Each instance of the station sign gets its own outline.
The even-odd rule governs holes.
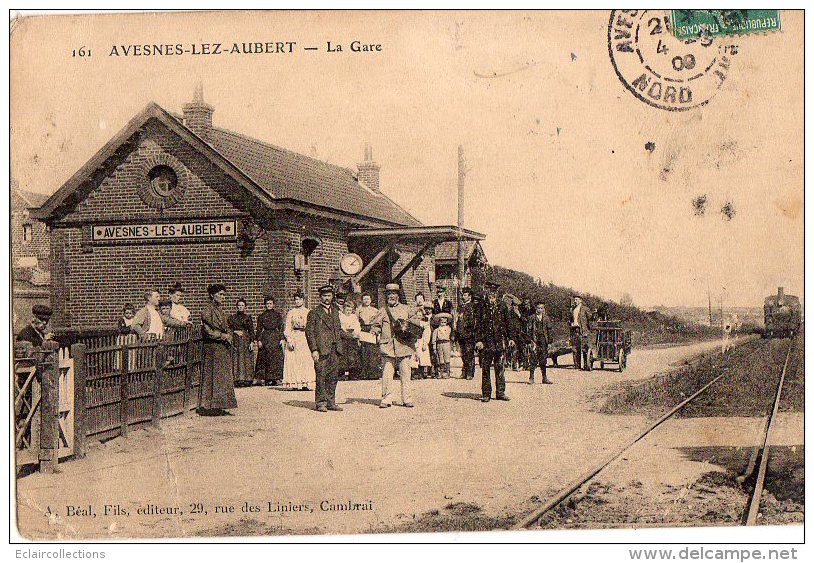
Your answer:
[[[92,241],[97,242],[109,242],[162,241],[178,239],[214,239],[235,238],[237,225],[235,220],[215,220],[213,221],[188,221],[173,223],[127,224],[105,225],[92,225]]]

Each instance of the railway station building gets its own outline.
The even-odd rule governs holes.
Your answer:
[[[178,281],[184,287],[186,304],[195,316],[207,299],[206,286],[215,282],[226,284],[231,302],[244,296],[253,315],[260,313],[264,294],[274,294],[279,310],[293,306],[292,292],[304,290],[309,307],[318,302],[317,289],[326,282],[352,292],[371,291],[381,303],[380,288],[389,281],[400,281],[408,300],[418,291],[431,292],[435,281],[435,246],[457,240],[472,242],[484,239],[484,235],[453,226],[426,226],[380,191],[378,166],[369,147],[356,170],[330,164],[212,125],[214,108],[204,101],[201,86],[179,114],[174,114],[151,102],[31,215],[50,227],[50,247],[52,323],[57,328],[81,329],[111,326],[118,320],[125,302],[141,307],[145,290],[156,289],[163,294]],[[340,268],[341,259],[351,252],[361,258],[356,272]]]

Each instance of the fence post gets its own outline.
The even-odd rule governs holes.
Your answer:
[[[58,467],[59,445],[59,365],[58,352],[54,349],[44,356],[41,365],[41,396],[40,413],[41,419],[39,457],[40,471],[44,473],[54,473]],[[50,365],[46,362],[48,358],[52,359]]]
[[[161,387],[163,377],[164,365],[166,358],[166,350],[164,342],[162,341],[157,344],[155,352],[155,365],[154,378],[153,397],[152,424],[158,426],[160,422],[162,410],[161,405],[162,398]]]
[[[81,458],[85,457],[85,446],[86,430],[85,425],[86,403],[86,380],[87,376],[86,355],[87,346],[83,344],[74,344],[70,346],[71,355],[74,361],[74,399],[73,403],[74,415],[74,435],[73,439],[74,451],[75,458]]]
[[[185,351],[184,355],[185,363],[185,368],[184,372],[185,380],[185,384],[183,408],[185,416],[186,415],[190,414],[190,406],[192,399],[192,375],[195,369],[192,369],[193,361],[197,362],[198,356],[193,354],[193,332],[191,328],[187,332],[187,338],[185,344]]]
[[[129,364],[130,346],[126,341],[122,347],[121,375],[120,378],[120,422],[121,428],[120,432],[122,437],[126,438],[128,434],[129,388]]]

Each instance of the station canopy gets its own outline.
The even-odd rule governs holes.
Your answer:
[[[354,278],[354,282],[359,282],[365,278],[370,271],[395,248],[397,244],[422,244],[421,248],[412,259],[398,274],[393,277],[393,281],[397,281],[408,271],[420,263],[426,251],[441,243],[458,241],[471,242],[485,240],[485,235],[474,231],[455,226],[412,226],[410,227],[395,227],[356,229],[348,232],[349,242],[365,247],[369,251],[376,251],[375,255]]]

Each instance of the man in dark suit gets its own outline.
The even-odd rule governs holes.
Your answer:
[[[551,334],[552,326],[550,319],[546,314],[545,307],[542,301],[537,301],[534,314],[528,320],[527,333],[530,345],[530,354],[529,363],[530,375],[529,384],[533,384],[536,367],[539,366],[542,374],[542,384],[548,384],[552,383],[547,377],[546,367],[547,359],[547,349],[552,340]]]
[[[344,353],[341,335],[342,331],[338,308],[333,304],[334,290],[331,285],[326,285],[319,288],[320,304],[308,313],[305,332],[308,345],[314,361],[316,376],[316,410],[320,412],[335,411],[343,411],[336,404],[336,389],[340,359]]]
[[[474,379],[475,365],[475,347],[477,340],[477,316],[476,305],[472,299],[472,290],[469,286],[462,289],[462,300],[459,306],[457,321],[455,329],[455,338],[459,345],[463,365],[461,377],[470,380]]]
[[[513,346],[516,338],[510,316],[511,314],[506,304],[500,301],[497,296],[498,284],[491,282],[486,282],[487,298],[479,309],[477,328],[477,339],[476,348],[480,353],[480,361],[482,373],[482,402],[489,402],[491,398],[492,387],[490,370],[494,366],[495,374],[495,399],[505,401],[509,400],[505,393],[504,359],[506,346]]]
[[[453,303],[446,298],[446,289],[440,286],[437,291],[437,297],[432,301],[433,309],[433,315],[437,315],[441,313],[447,313],[451,315],[453,314]]]

